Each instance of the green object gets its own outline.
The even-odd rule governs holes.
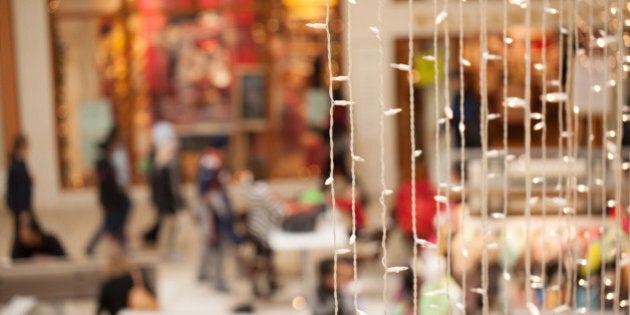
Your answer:
[[[595,240],[589,243],[588,250],[586,254],[587,264],[580,266],[580,274],[585,277],[587,274],[591,274],[599,270],[601,266],[602,260],[602,245],[600,240]]]
[[[441,277],[438,282],[428,283],[422,286],[419,309],[421,314],[445,315],[449,314],[449,303],[450,305],[449,297],[446,293],[447,286],[453,292],[458,286],[451,277]]]
[[[427,60],[426,56],[433,56],[433,50],[425,50],[423,51],[419,51],[414,58],[414,69],[419,76],[416,83],[421,86],[433,84],[435,83],[435,62],[439,63],[438,64],[438,80],[443,80],[443,58],[440,52],[435,60]]]
[[[500,258],[499,263],[502,267],[510,269],[515,265],[520,258],[522,254],[525,250],[525,245],[524,240],[522,236],[523,231],[519,229],[507,229],[505,232],[505,241],[506,245],[502,247],[499,254]]]
[[[301,193],[298,199],[299,204],[310,205],[316,205],[320,204],[324,202],[324,197],[323,192],[317,189],[310,189]]]

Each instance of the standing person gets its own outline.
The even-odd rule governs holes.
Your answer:
[[[154,244],[158,241],[158,237],[162,227],[163,219],[172,215],[183,205],[183,200],[179,189],[180,183],[180,169],[177,155],[179,147],[176,133],[172,125],[165,121],[159,121],[153,127],[152,136],[153,146],[149,155],[149,163],[147,175],[151,191],[151,200],[154,206],[156,213],[156,219],[153,225],[143,235],[143,240],[150,244]]]
[[[146,159],[147,162],[145,171],[147,171],[145,175],[147,179],[149,186],[151,194],[151,201],[153,204],[153,209],[155,213],[155,220],[152,226],[143,233],[142,240],[148,245],[153,247],[156,243],[158,238],[158,234],[161,224],[161,219],[160,214],[155,204],[153,194],[154,196],[153,185],[153,171],[152,173],[155,157],[155,145],[153,145]]]
[[[127,242],[124,233],[129,211],[131,207],[131,202],[123,182],[120,177],[123,172],[117,166],[124,161],[120,157],[120,153],[117,153],[121,148],[119,141],[119,133],[117,127],[114,126],[104,141],[99,145],[101,150],[101,155],[96,164],[96,168],[99,192],[99,200],[104,211],[104,221],[102,225],[95,233],[87,247],[86,251],[87,255],[92,255],[98,242],[104,233],[107,233],[122,246]]]
[[[213,274],[215,289],[224,292],[228,291],[224,277],[223,262],[225,253],[228,249],[229,243],[240,244],[245,239],[234,231],[234,213],[224,182],[226,176],[224,168],[224,158],[221,152],[211,147],[205,150],[200,160],[197,183],[200,200],[199,214],[203,236],[203,250],[198,277],[200,281],[209,278],[207,272],[208,263],[214,266]]]
[[[474,76],[469,73],[465,73],[464,91],[464,95],[461,95],[458,88],[453,96],[452,108],[453,112],[453,117],[452,121],[456,123],[451,124],[454,139],[453,146],[458,148],[464,140],[466,147],[481,147],[480,126],[480,114],[481,102],[479,94],[479,89]],[[463,114],[463,123],[465,124],[464,138],[462,139],[459,129],[459,122]],[[459,86],[459,80],[454,80],[453,88]],[[463,97],[463,113],[460,110],[460,103]]]
[[[21,214],[26,213],[32,218],[32,180],[25,161],[28,150],[28,142],[26,137],[22,133],[15,136],[12,147],[10,164],[7,181],[6,202],[8,207],[13,215],[14,225],[14,239],[12,253],[18,244],[19,218]]]
[[[157,212],[157,218],[153,227],[145,233],[145,240],[153,241],[157,240],[159,243],[159,249],[165,257],[173,255],[175,250],[177,231],[177,219],[176,215],[178,210],[182,205],[182,197],[180,191],[180,173],[179,162],[177,157],[178,147],[177,138],[173,126],[166,122],[157,122],[153,129],[153,133],[154,149],[152,153],[151,162],[149,173],[152,201]]]

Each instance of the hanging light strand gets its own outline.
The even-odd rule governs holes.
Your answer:
[[[481,289],[482,295],[482,315],[489,315],[489,298],[488,294],[489,282],[489,258],[487,245],[488,243],[488,213],[488,121],[488,100],[487,71],[488,58],[483,58],[488,55],[487,30],[487,0],[481,0],[481,19],[480,46],[482,59],[480,57],[480,72],[481,102],[480,117],[482,153],[481,170],[482,175],[481,186],[481,210],[483,230],[482,269]]]
[[[531,200],[532,191],[531,168],[531,51],[531,5],[527,5],[525,9],[525,96],[525,103],[526,101],[524,122],[525,134],[525,180],[526,200]],[[531,202],[525,202],[526,229],[525,234],[526,234],[525,271],[526,275],[525,279],[526,301],[527,305],[533,305],[532,290],[530,289],[531,279],[531,250],[530,246],[531,240]]]
[[[466,162],[465,111],[464,107],[465,101],[465,88],[464,65],[462,61],[464,56],[464,31],[463,27],[464,21],[463,14],[464,10],[463,6],[464,2],[459,0],[458,21],[459,19],[458,27],[459,61],[459,111],[460,117],[458,130],[460,137],[460,175],[461,197],[461,208],[460,225],[459,227],[461,235],[465,235],[467,217],[466,194]],[[467,292],[467,269],[466,267],[468,258],[463,255],[459,257],[465,261],[462,264],[462,292]],[[466,315],[467,294],[461,294],[462,314]],[[467,247],[464,239],[464,247]]]
[[[449,22],[447,20],[443,22],[443,28],[444,36],[443,40],[444,44],[444,63],[443,67],[444,75],[444,104],[446,113],[445,134],[445,159],[448,171],[445,179],[446,187],[444,194],[450,202],[451,180],[451,159],[451,126],[452,112],[450,98],[451,91],[449,82],[450,78],[450,35]],[[447,226],[446,245],[446,259],[445,278],[448,279],[451,274],[451,257],[452,221],[451,206],[449,201],[446,204],[446,218],[445,222]],[[447,16],[449,11],[448,0],[444,0],[444,8],[442,12]],[[450,282],[446,281],[446,285],[447,297],[450,298]]]
[[[330,21],[330,0],[326,0],[325,30],[326,32],[327,57],[328,75],[328,89],[330,105],[329,114],[329,128],[328,132],[330,148],[329,147],[330,171],[327,183],[329,183],[331,196],[332,218],[333,226],[336,226],[336,201],[334,177],[334,151],[333,129],[334,123],[333,116],[334,110],[333,83],[332,60],[331,40]],[[333,282],[334,314],[337,315],[339,312],[338,285],[338,264],[337,241],[336,228],[333,228],[334,257]]]
[[[601,171],[601,217],[601,222],[600,231],[604,234],[607,228],[607,213],[606,209],[607,199],[607,152],[603,148],[603,144],[605,144],[607,140],[608,118],[608,104],[603,105],[602,124],[602,130]],[[606,289],[606,264],[602,262],[600,273],[600,292],[602,292],[600,299],[600,313],[604,314],[605,308],[605,297],[603,293]],[[603,30],[604,32],[603,37],[608,39],[608,27],[609,5],[609,1],[605,1],[603,13],[605,17],[604,20],[605,21]],[[605,262],[607,258],[608,247],[606,242],[602,242],[601,261]],[[605,46],[603,55],[604,60],[608,60],[608,46]],[[606,63],[606,74],[608,74],[610,66]]]
[[[508,166],[509,162],[508,157],[508,106],[503,106],[503,133],[502,138],[503,150],[505,154],[503,161],[503,189],[502,194],[503,198],[502,213],[504,219],[508,216],[508,202],[509,198],[508,193]],[[508,68],[508,47],[509,43],[508,36],[508,0],[503,0],[502,15],[503,28],[502,26],[503,52],[502,66],[503,74],[502,91],[503,99],[508,99],[508,77],[509,73]],[[505,291],[503,294],[504,297],[503,310],[504,315],[508,315],[510,306],[509,300],[510,300],[509,294]],[[507,224],[505,219],[503,222],[502,245],[504,249],[507,248]],[[503,275],[509,275],[508,264],[508,255],[503,255]]]
[[[616,35],[617,46],[616,57],[617,62],[616,75],[617,82],[616,87],[616,145],[617,149],[615,153],[613,172],[614,176],[615,190],[615,206],[616,212],[615,221],[615,255],[616,262],[615,275],[614,302],[614,315],[619,314],[620,305],[621,273],[621,223],[621,212],[623,211],[621,202],[622,170],[621,166],[622,162],[620,157],[621,152],[623,131],[623,121],[622,117],[623,109],[623,69],[621,63],[624,57],[623,54],[624,47],[623,34],[624,29],[623,24],[624,0],[617,0],[617,12],[616,16],[617,20]]]
[[[587,186],[590,188],[586,191],[587,205],[587,219],[590,223],[592,219],[592,202],[593,180],[593,142],[595,138],[593,127],[593,107],[594,93],[593,86],[594,82],[593,77],[595,73],[594,70],[595,57],[594,59],[593,41],[595,37],[594,30],[594,18],[595,2],[591,0],[589,4],[588,25],[588,71],[589,91],[587,103]],[[586,283],[590,284],[586,289],[586,301],[591,301],[591,272],[586,272]],[[590,259],[591,255],[591,246],[587,246],[585,256],[587,257],[586,266],[587,271],[591,269],[592,259]]]
[[[447,118],[441,118],[442,104],[440,101],[439,60],[438,56],[439,52],[438,48],[439,44],[438,40],[439,26],[444,20],[446,18],[446,14],[444,11],[438,12],[438,0],[433,0],[433,15],[434,19],[433,34],[433,54],[430,56],[423,56],[423,60],[429,60],[433,62],[434,79],[434,92],[435,122],[436,122],[434,135],[435,137],[435,167],[436,175],[435,179],[440,183],[442,178],[441,173],[442,162],[441,155],[441,143],[440,134],[442,121],[446,122]],[[442,196],[442,188],[438,183],[436,190],[441,201],[436,203],[436,221],[442,223],[441,212],[442,204],[448,203],[448,199]],[[441,239],[441,231],[438,227],[436,231],[437,247],[440,248]],[[439,268],[443,262],[438,261]],[[415,193],[415,186],[413,190]],[[413,180],[415,184],[415,178]]]
[[[351,240],[356,240],[357,225],[356,216],[356,164],[357,160],[360,160],[355,153],[355,132],[354,105],[352,85],[352,11],[353,3],[349,2],[345,4],[346,8],[346,19],[347,49],[346,53],[347,61],[347,74],[348,78],[347,83],[347,92],[350,105],[348,109],[349,113],[350,133],[350,141],[349,146],[351,158],[351,201],[352,229]],[[357,245],[355,241],[351,241],[353,256],[353,298],[354,308],[357,312],[359,310],[358,301],[358,296],[359,292],[358,287]]]
[[[542,57],[542,76],[541,80],[542,90],[542,95],[547,95],[547,76],[548,72],[547,55],[547,10],[543,10],[541,14],[542,16],[542,23],[541,27],[542,31],[542,49],[541,53]],[[541,135],[542,164],[547,165],[547,125],[547,102],[546,97],[541,97],[541,113],[543,125]],[[547,179],[546,168],[543,166],[541,175],[543,179],[542,183],[541,200],[542,222],[542,231],[547,231],[546,221],[547,211]],[[540,275],[543,286],[543,295],[541,304],[544,311],[544,308],[546,297],[545,297],[547,281],[546,266],[546,251],[542,251],[541,256],[541,275]],[[544,8],[549,8],[550,6],[549,0],[544,0],[543,3]]]
[[[387,236],[387,220],[388,216],[385,198],[389,191],[386,186],[385,149],[385,113],[379,117],[380,167],[380,173],[381,193],[379,198],[379,202],[381,207],[382,239],[381,238],[382,256],[381,263],[383,267],[383,284],[382,297],[384,314],[387,314],[389,302],[388,291],[388,263]],[[379,99],[380,111],[384,113],[386,109],[384,98],[384,51],[383,42],[381,36],[376,36],[378,43],[378,58],[379,80]],[[380,32],[384,26],[383,19],[383,0],[378,0],[377,17],[377,28]]]
[[[575,99],[573,81],[574,83],[574,60],[579,48],[578,26],[579,26],[578,20],[579,14],[577,2],[572,2],[571,27],[569,34],[569,46],[572,46],[572,52],[568,54],[567,89],[568,100],[566,105],[567,127],[568,131],[567,144],[567,163],[573,163],[577,160],[578,144],[578,136],[579,127],[578,112],[575,105]],[[567,265],[567,277],[566,286],[567,288],[565,296],[566,301],[573,301],[572,309],[577,309],[577,301],[570,299],[577,293],[577,273],[578,269],[576,264],[577,260],[576,253],[572,247],[568,247],[567,254],[567,258],[569,262]],[[566,176],[566,199],[570,209],[575,209],[577,192],[577,178],[573,173]],[[567,231],[567,242],[572,242],[574,237],[573,233],[575,225],[575,211],[566,213]]]
[[[418,314],[418,272],[417,268],[418,260],[418,249],[415,240],[418,239],[416,218],[417,214],[416,207],[416,157],[413,153],[416,151],[415,134],[415,99],[414,90],[413,67],[414,44],[413,37],[413,33],[414,9],[413,0],[408,0],[408,57],[407,61],[408,69],[408,80],[410,135],[411,155],[410,153],[412,197],[411,199],[412,213],[412,227],[414,240],[413,247],[412,271],[413,277],[413,314]]]
[[[559,24],[558,28],[559,44],[559,54],[558,56],[559,60],[564,60],[565,47],[564,46],[565,38],[563,30],[565,29],[564,22],[564,15],[565,9],[564,0],[560,0],[559,9]],[[564,118],[563,110],[566,103],[562,100],[558,102],[558,128],[559,132],[558,151],[557,157],[560,162],[563,158],[564,144],[564,140],[561,135],[564,131]],[[558,93],[563,93],[564,89],[563,85],[564,75],[563,62],[559,62],[558,65],[558,86],[557,84]],[[557,178],[557,197],[559,201],[563,198],[563,176],[561,172]],[[558,274],[557,278],[559,286],[563,273],[563,251],[560,249],[558,260]],[[558,222],[562,222],[562,207],[558,206],[557,217]]]

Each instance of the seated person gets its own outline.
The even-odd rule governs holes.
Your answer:
[[[18,241],[12,252],[12,259],[18,259],[33,258],[37,259],[49,257],[65,257],[65,252],[62,246],[56,237],[48,233],[44,233],[40,227],[30,214],[24,212],[19,216],[18,233]]]
[[[270,295],[277,287],[273,262],[273,251],[268,243],[269,233],[272,229],[280,226],[283,218],[287,212],[288,205],[274,194],[268,184],[262,180],[260,174],[246,172],[242,174],[241,181],[242,195],[248,210],[246,225],[249,239],[254,245],[256,249],[256,256],[252,266],[252,278],[254,294],[258,296]],[[266,288],[259,286],[264,283]]]
[[[157,309],[154,291],[146,285],[146,279],[140,271],[134,268],[129,260],[120,247],[114,246],[109,256],[105,269],[105,280],[100,289],[98,300],[98,308],[96,314],[101,314],[103,313],[113,315],[124,309],[138,309],[153,310]],[[132,289],[136,290],[135,296],[131,296]]]
[[[353,275],[354,271],[351,259],[338,258],[337,265],[337,280],[338,288],[337,292],[338,302],[338,312],[335,314],[334,287],[334,260],[330,258],[322,261],[319,266],[319,270],[320,282],[317,288],[316,295],[317,300],[313,310],[313,314],[318,315],[332,315],[336,314],[343,315],[355,314],[354,306],[353,281]]]

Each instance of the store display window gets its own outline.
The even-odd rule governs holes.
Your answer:
[[[328,125],[329,97],[325,85],[328,74],[324,57],[325,35],[304,26],[305,16],[321,15],[325,2],[197,0],[144,0],[89,3],[69,0],[60,2],[50,9],[55,80],[57,138],[62,187],[79,188],[94,185],[93,164],[97,154],[96,145],[113,124],[119,126],[131,166],[133,183],[144,182],[145,161],[152,147],[151,127],[155,122],[163,120],[173,124],[181,143],[181,157],[186,181],[193,179],[200,151],[217,138],[224,138],[230,169],[236,171],[253,167],[250,163],[266,169],[269,177],[304,177],[317,176],[322,172],[326,142],[323,136]],[[339,74],[341,24],[333,2],[333,72]]]

